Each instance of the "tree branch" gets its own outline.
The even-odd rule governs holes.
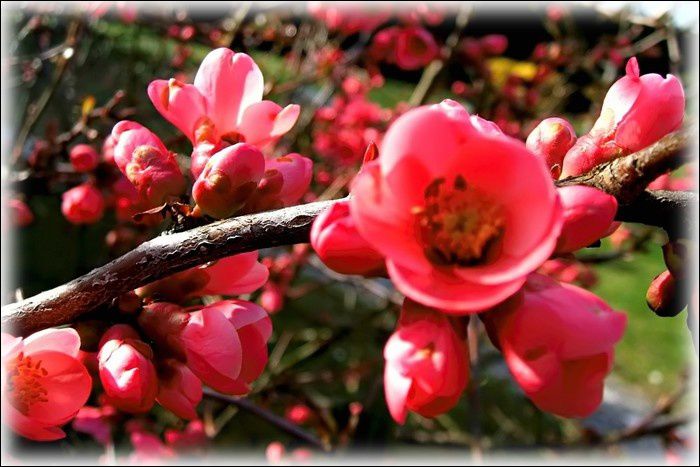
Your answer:
[[[12,332],[24,335],[46,328],[69,323],[82,314],[109,305],[117,297],[140,286],[189,268],[239,253],[270,247],[307,242],[312,222],[321,211],[335,202],[322,201],[304,205],[223,220],[176,234],[162,235],[142,244],[123,256],[68,283],[19,302],[2,307],[2,325]]]
[[[115,298],[142,285],[192,267],[235,254],[269,247],[308,242],[310,228],[316,216],[335,201],[323,201],[274,211],[232,218],[171,235],[163,235],[141,245],[127,254],[68,283],[19,302],[4,306],[2,310],[2,324],[15,333],[24,335],[46,328],[70,323],[82,314],[110,305]],[[679,151],[690,141],[690,130],[683,130],[667,136],[655,144],[638,152],[602,165],[585,175],[556,182],[558,187],[579,184],[596,187],[616,196],[620,204],[617,220],[643,223],[664,228],[672,235],[682,235],[682,230],[692,225],[688,209],[697,210],[698,201],[696,193],[685,192],[643,191],[648,182],[684,163]]]

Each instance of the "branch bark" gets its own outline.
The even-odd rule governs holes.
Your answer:
[[[307,242],[311,226],[316,215],[336,201],[322,201],[304,205],[224,220],[171,235],[163,235],[141,245],[129,253],[66,284],[2,308],[2,325],[14,333],[24,335],[49,327],[68,324],[84,313],[105,307],[122,294],[153,281],[194,266],[235,254],[263,248]],[[644,191],[647,183],[662,174],[679,166],[684,162],[679,152],[690,142],[690,130],[683,130],[667,136],[655,144],[641,151],[602,165],[585,175],[556,182],[558,186],[581,184],[596,187],[616,196],[620,204],[617,220],[643,223],[664,228],[672,235],[682,235],[683,230],[692,226],[692,214],[688,210],[697,210],[698,200],[697,194],[688,192]]]

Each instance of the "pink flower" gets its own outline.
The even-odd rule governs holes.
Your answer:
[[[34,221],[34,215],[28,205],[23,201],[17,198],[8,200],[9,216],[14,226],[22,228],[31,225]]]
[[[99,162],[99,155],[95,149],[91,146],[86,144],[79,144],[71,148],[69,155],[70,161],[74,169],[78,172],[89,172],[95,169]]]
[[[68,190],[62,194],[62,200],[61,209],[65,218],[70,222],[77,225],[84,224],[91,224],[97,222],[102,218],[105,206],[104,199],[100,191],[88,182]]]
[[[157,281],[137,289],[137,294],[142,297],[148,296],[163,300],[181,302],[189,298],[198,297],[206,295],[222,295],[231,296],[251,293],[265,284],[269,275],[268,268],[258,262],[258,252],[254,251],[227,257],[205,265],[192,268]]]
[[[158,383],[155,369],[152,362],[153,354],[150,346],[140,340],[138,335],[134,329],[127,325],[114,325],[106,332],[102,339],[98,355],[100,380],[110,403],[122,411],[133,413],[145,413],[153,406],[158,389]]]
[[[423,28],[415,26],[409,27],[401,28],[397,34],[394,55],[394,59],[397,66],[405,70],[412,70],[424,67],[437,57],[439,53],[439,48],[431,33]]]
[[[157,435],[148,431],[142,427],[132,426],[128,429],[130,441],[134,449],[133,453],[129,457],[129,463],[140,465],[161,465],[173,460],[176,456],[174,450],[170,447],[164,444]]]
[[[403,424],[409,411],[415,412],[426,417],[433,417],[446,412],[454,407],[468,384],[469,376],[468,350],[464,336],[457,331],[446,314],[436,309],[429,308],[405,299],[397,328],[384,347],[385,366],[384,377],[384,386],[387,405],[392,416],[397,423]]]
[[[313,224],[310,236],[311,244],[319,257],[325,265],[337,272],[344,274],[374,275],[385,270],[384,257],[371,246],[358,232],[350,212],[349,203],[345,201],[341,201],[332,205],[317,217]]]
[[[204,423],[200,420],[193,420],[187,424],[184,430],[167,429],[164,433],[164,438],[167,445],[179,453],[191,453],[205,447],[208,441],[208,438],[205,430]]]
[[[159,366],[159,387],[156,401],[161,405],[172,412],[179,417],[191,420],[197,418],[196,408],[202,398],[202,388],[201,381],[186,366],[174,359],[168,359]]]
[[[614,346],[621,338],[626,325],[626,316],[613,310],[603,301],[592,293],[571,285],[561,284],[544,276],[533,274],[528,279],[523,291],[498,307],[495,311],[482,315],[494,343],[500,347],[512,375],[527,395],[540,409],[564,417],[586,417],[596,410],[602,401],[604,380],[612,367]]]
[[[184,84],[174,79],[152,81],[148,88],[148,94],[153,104],[160,113],[188,137],[195,146],[206,141],[215,145],[243,142],[260,147],[271,144],[292,128],[298,117],[300,109],[298,105],[290,105],[284,108],[270,101],[263,101],[264,83],[262,73],[251,57],[243,53],[236,53],[223,47],[212,51],[203,60],[192,84]]]
[[[24,339],[2,333],[2,385],[1,389],[3,422],[21,436],[37,441],[50,441],[64,438],[65,434],[59,427],[74,418],[90,395],[92,382],[88,372],[78,358],[80,346],[80,339],[76,331],[69,328],[63,329],[48,329],[35,333]]]
[[[159,349],[163,348],[180,361],[185,362],[187,366],[202,383],[224,393],[236,393],[244,384],[239,378],[244,370],[257,365],[258,361],[244,362],[241,339],[235,326],[220,309],[212,306],[188,313],[182,308],[174,304],[162,302],[156,302],[145,306],[139,317],[139,323],[141,327],[157,345]]]
[[[529,135],[526,142],[526,147],[535,154],[543,159],[552,174],[552,178],[557,179],[561,173],[564,157],[569,150],[576,143],[576,135],[574,130],[569,122],[561,118],[545,118]]]
[[[274,314],[282,310],[284,305],[284,293],[281,287],[277,284],[271,281],[266,283],[260,296],[260,304],[269,314]]]
[[[268,359],[267,342],[272,334],[272,323],[265,310],[256,304],[241,300],[224,300],[209,305],[201,310],[216,311],[220,312],[234,326],[239,338],[242,351],[242,364],[236,383],[229,384],[223,391],[232,394],[244,394],[249,392],[251,383],[260,376],[266,366]]]
[[[291,406],[286,410],[285,414],[285,418],[294,423],[301,425],[309,421],[312,417],[313,413],[309,407],[303,404],[296,404]]]
[[[121,121],[112,129],[112,135],[117,141],[114,151],[114,160],[121,171],[136,188],[141,199],[152,208],[166,202],[170,196],[178,196],[185,191],[185,181],[173,154],[167,150],[160,139],[148,129],[135,122],[127,121]]]
[[[641,75],[636,58],[632,57],[627,63],[625,76],[614,83],[605,97],[600,115],[589,134],[579,140],[565,157],[562,176],[566,177],[586,173],[597,165],[642,149],[657,141],[667,134],[679,128],[683,120],[685,100],[682,84],[675,76],[669,75],[665,78],[657,74]]]
[[[611,226],[617,211],[617,200],[612,196],[595,188],[579,185],[557,188],[564,212],[564,222],[556,249],[557,253],[569,253],[588,246],[610,233]]]
[[[310,14],[315,18],[325,23],[326,27],[330,30],[338,30],[344,34],[349,35],[361,32],[370,32],[390,17],[390,9],[385,5],[374,5],[366,4],[358,6],[355,2],[330,2],[310,1],[307,6]]]
[[[495,56],[503,54],[506,50],[508,46],[508,39],[506,36],[499,34],[490,34],[492,35],[487,35],[480,38],[479,41],[482,50],[486,55],[491,56]]]
[[[192,192],[193,197],[200,209],[206,214],[216,218],[227,218],[239,210],[255,191],[258,183],[262,177],[265,169],[265,160],[263,155],[256,147],[243,143],[239,143],[222,150],[213,155],[207,162],[194,184]]]
[[[383,143],[381,158],[365,165],[352,184],[350,209],[358,231],[370,245],[385,256],[389,276],[400,291],[422,304],[461,314],[478,312],[499,303],[519,289],[525,281],[527,274],[538,268],[553,252],[562,222],[561,206],[547,169],[518,141],[474,122],[459,104],[447,100],[438,105],[419,107],[399,117],[388,130]]]
[[[72,428],[76,431],[88,434],[94,438],[97,442],[103,445],[109,445],[112,441],[112,420],[116,414],[115,408],[109,405],[98,407],[85,406],[80,409],[72,423]]]

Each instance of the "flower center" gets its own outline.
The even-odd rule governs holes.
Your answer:
[[[48,375],[47,369],[43,368],[41,360],[33,361],[31,357],[26,357],[21,353],[12,361],[8,362],[7,367],[7,397],[9,402],[22,414],[27,415],[32,405],[38,402],[48,402],[46,396],[48,393],[42,384],[42,379]]]
[[[443,177],[433,180],[425,190],[425,206],[413,208],[417,223],[424,246],[424,254],[434,264],[442,266],[473,266],[487,263],[493,260],[497,255],[504,229],[505,217],[500,206],[487,195],[475,188],[468,186],[464,178],[458,174],[451,187]]]

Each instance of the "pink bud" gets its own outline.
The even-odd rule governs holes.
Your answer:
[[[627,63],[626,75],[613,84],[605,97],[600,115],[590,132],[587,138],[581,138],[564,159],[563,176],[579,175],[588,172],[595,166],[621,156],[643,149],[680,127],[684,116],[685,98],[682,83],[674,76],[668,74],[665,78],[657,74],[649,74],[641,75],[636,58],[632,57]]]
[[[313,164],[311,160],[296,153],[291,153],[274,159],[270,159],[265,162],[265,172],[255,192],[244,208],[246,212],[258,212],[292,205],[299,201],[306,192],[311,181]]]
[[[678,315],[687,305],[683,292],[683,288],[677,279],[667,270],[657,276],[651,283],[647,291],[646,298],[649,308],[658,315],[664,317],[672,317]]]
[[[469,380],[469,369],[468,350],[464,336],[457,331],[445,313],[437,309],[425,307],[407,299],[404,302],[397,328],[384,347],[385,366],[384,377],[385,396],[389,411],[396,422],[403,424],[409,411],[415,412],[426,417],[434,417],[450,410],[456,405]]]
[[[282,310],[284,303],[284,294],[281,289],[280,286],[273,282],[267,282],[264,287],[260,297],[260,304],[269,314],[274,314]]]
[[[500,55],[504,53],[508,46],[508,40],[506,36],[499,34],[492,34],[482,37],[479,41],[482,49],[485,54],[490,55]]]
[[[12,221],[13,225],[20,228],[29,226],[34,220],[34,216],[28,205],[23,201],[17,198],[13,198],[8,201],[9,214]]]
[[[149,206],[154,207],[164,203],[169,197],[181,195],[185,188],[185,181],[173,154],[167,150],[159,138],[153,133],[137,123],[128,121],[121,121],[112,129],[112,136],[118,140],[114,150],[115,161],[122,172],[136,188],[140,196]]]
[[[269,463],[273,465],[277,465],[282,463],[285,453],[285,449],[283,444],[279,442],[271,442],[267,447],[265,451],[266,458]]]
[[[200,380],[186,366],[174,359],[168,359],[159,368],[159,387],[156,399],[158,403],[179,417],[191,420],[197,418],[196,408],[202,398],[202,386]]]
[[[78,172],[88,172],[94,170],[97,166],[99,162],[99,156],[96,150],[92,146],[85,144],[79,144],[71,148],[69,155],[70,161],[74,169]]]
[[[65,218],[70,222],[77,225],[82,224],[91,224],[99,221],[102,217],[104,210],[104,200],[100,191],[89,183],[84,183],[63,193],[62,198],[61,210]]]
[[[569,122],[561,118],[555,118],[544,119],[530,134],[527,139],[526,144],[528,149],[544,160],[551,173],[553,178],[557,179],[561,173],[564,157],[569,150],[576,143],[576,137],[574,129]]]
[[[286,410],[285,414],[285,418],[294,423],[300,425],[305,423],[310,420],[313,415],[313,413],[309,407],[303,404],[296,404],[291,406]]]
[[[612,369],[615,344],[621,339],[626,325],[626,315],[612,310],[603,300],[588,291],[566,284],[560,284],[550,278],[532,273],[521,291],[491,311],[481,316],[494,343],[502,352],[512,375],[528,397],[542,410],[564,417],[586,417],[596,410],[602,400],[605,377]]]
[[[193,187],[193,196],[202,212],[216,218],[225,218],[230,216],[240,209],[254,192],[263,174],[265,166],[264,156],[256,147],[244,143],[239,143],[222,150],[213,155],[208,161]]]
[[[118,325],[107,331],[104,341],[98,354],[99,368],[99,374],[105,393],[113,405],[123,411],[133,413],[145,413],[153,406],[158,389],[157,377],[152,361],[153,354],[150,346],[135,338],[135,331],[125,325]]]
[[[607,234],[614,220],[617,210],[617,199],[595,188],[579,185],[562,187],[557,190],[564,210],[564,224],[557,244],[556,253],[563,253],[572,252],[592,244]]]
[[[357,230],[347,201],[338,201],[318,216],[314,222],[310,236],[312,246],[321,260],[330,268],[342,274],[375,275],[385,270],[385,264],[383,255],[373,249]]]

